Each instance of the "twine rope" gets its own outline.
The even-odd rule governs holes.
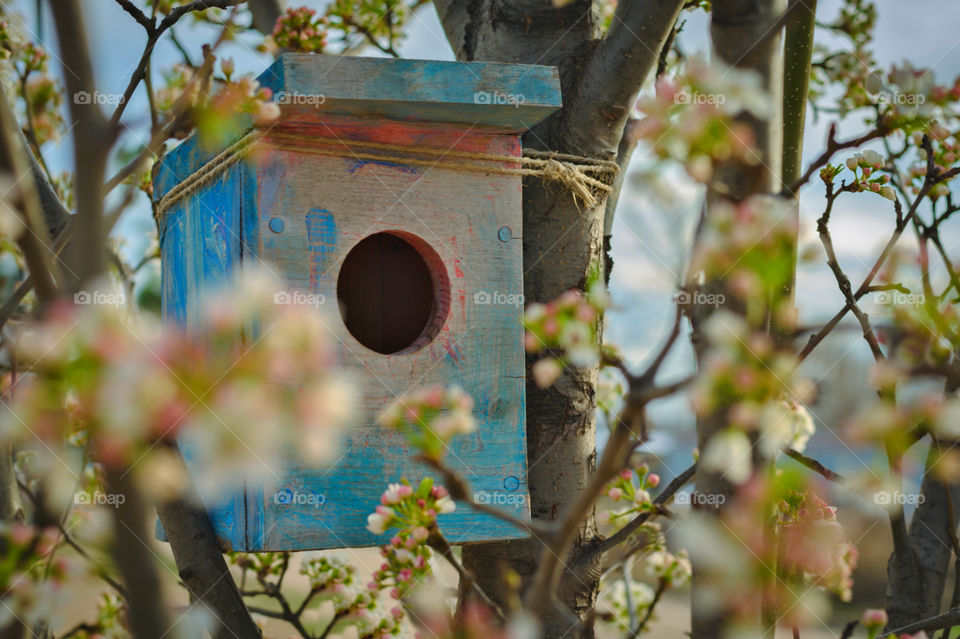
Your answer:
[[[409,165],[445,168],[451,170],[525,176],[539,176],[546,180],[560,183],[569,189],[575,201],[589,208],[596,206],[611,190],[611,185],[620,168],[615,162],[553,152],[545,152],[525,149],[521,157],[429,147],[353,140],[349,141],[274,131],[269,133],[253,130],[243,136],[167,192],[159,201],[156,212],[158,219],[172,206],[212,181],[249,154],[257,143],[265,140],[281,149],[321,155],[340,156],[361,160],[394,162]]]

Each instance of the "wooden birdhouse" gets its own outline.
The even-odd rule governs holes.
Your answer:
[[[237,550],[294,550],[373,545],[384,541],[364,528],[387,483],[405,477],[415,482],[429,471],[411,461],[412,454],[398,434],[375,426],[375,419],[392,400],[409,389],[433,383],[458,384],[474,398],[478,432],[456,440],[447,460],[469,480],[478,499],[528,518],[524,388],[521,134],[561,106],[559,82],[555,68],[512,64],[444,62],[284,54],[259,79],[282,109],[280,119],[268,128],[249,127],[227,147],[209,150],[192,137],[165,156],[156,172],[155,187],[163,269],[164,317],[189,327],[195,320],[200,301],[241,263],[260,260],[274,265],[290,285],[290,296],[309,295],[322,304],[337,336],[339,358],[359,383],[363,413],[335,467],[315,469],[292,460],[276,482],[246,486],[227,503],[207,504],[222,545]],[[440,522],[453,543],[522,537],[515,527],[462,506]],[[204,463],[186,453],[193,472]]]

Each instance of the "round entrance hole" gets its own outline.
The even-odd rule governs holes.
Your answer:
[[[349,251],[340,269],[337,284],[338,307],[347,329],[358,342],[376,352],[386,354],[416,350],[429,343],[437,335],[445,320],[449,307],[449,283],[442,260],[426,242],[414,235],[398,231],[375,233],[363,239]]]

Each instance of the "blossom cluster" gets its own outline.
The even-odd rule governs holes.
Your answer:
[[[879,609],[866,609],[860,618],[860,622],[867,632],[867,639],[874,639],[879,636],[888,624],[888,616],[885,610]],[[925,632],[921,631],[916,633],[903,633],[896,635],[901,639],[928,639],[928,635]]]
[[[869,375],[870,384],[878,391],[880,398],[857,411],[845,426],[844,434],[847,439],[858,444],[874,444],[883,446],[895,453],[903,452],[914,443],[914,432],[932,432],[939,437],[950,439],[960,435],[960,398],[955,394],[944,395],[941,390],[912,393],[895,401],[897,386],[919,371],[946,377],[953,369],[956,349],[960,346],[960,315],[952,302],[927,299],[924,303],[908,304],[891,304],[891,329],[880,332],[879,340],[885,348],[886,359],[874,364]],[[952,466],[948,454],[939,465],[945,468]]]
[[[669,552],[666,548],[661,546],[646,556],[647,569],[649,574],[660,582],[664,583],[667,587],[681,587],[690,581],[692,573],[692,566],[686,550],[681,549],[674,553]]]
[[[385,561],[374,574],[368,588],[374,592],[389,588],[393,599],[403,599],[432,572],[429,562],[432,555],[430,543],[434,537],[438,537],[437,516],[455,511],[455,504],[444,487],[434,484],[432,478],[426,477],[415,490],[407,481],[390,485],[381,498],[381,503],[368,518],[368,530],[377,535],[382,534],[389,528],[398,528],[388,545],[380,549]]]
[[[256,125],[268,125],[280,116],[280,106],[271,101],[272,93],[268,88],[260,87],[259,82],[251,76],[242,76],[236,80],[230,79],[220,84],[216,93],[204,100],[199,100],[192,106],[192,114],[201,142],[210,147],[222,146],[229,142],[238,132],[238,116],[245,115],[251,118]],[[233,78],[232,61],[227,60],[223,67],[224,75]]]
[[[18,620],[30,627],[55,620],[64,603],[63,584],[78,573],[78,564],[62,556],[51,560],[52,552],[60,540],[59,533],[55,528],[40,529],[26,524],[2,522],[0,526],[0,545],[4,552],[4,560],[0,564],[0,627],[7,627],[11,623]]]
[[[740,485],[750,477],[752,470],[752,450],[756,444],[766,458],[772,458],[787,446],[801,450],[815,430],[812,418],[801,403],[811,395],[812,385],[796,374],[796,357],[791,353],[777,348],[768,334],[751,330],[743,319],[731,313],[722,311],[712,315],[705,328],[706,337],[712,348],[705,358],[702,375],[694,383],[691,401],[697,415],[711,415],[723,410],[729,426],[712,436],[702,454],[702,467],[720,473],[730,482]]]
[[[608,611],[599,618],[623,631],[633,631],[632,620],[645,618],[648,614],[652,616],[651,606],[655,605],[657,598],[654,589],[646,583],[635,581],[632,573],[617,579],[611,586],[602,582],[598,609]],[[646,574],[654,580],[657,591],[661,592],[671,588],[681,587],[690,581],[692,569],[689,557],[686,551],[681,549],[674,553],[667,549],[664,537],[657,525],[644,524],[650,528],[644,531],[648,540],[647,553],[643,558]],[[624,569],[630,570],[629,562]]]
[[[158,327],[110,303],[52,307],[44,320],[20,331],[14,346],[15,357],[30,374],[19,377],[6,392],[9,399],[0,417],[0,439],[37,451],[36,467],[46,470],[47,480],[73,487],[59,460],[78,459],[82,451],[103,468],[130,471],[134,480],[152,495],[161,490],[178,492],[184,476],[163,443],[176,441],[205,460],[204,469],[193,477],[202,493],[211,496],[233,489],[243,477],[269,476],[291,450],[316,464],[333,460],[353,405],[351,387],[336,369],[335,351],[314,308],[273,303],[278,283],[267,275],[250,273],[220,293],[210,295],[197,314],[198,324],[190,331]],[[63,490],[48,486],[45,493],[62,494]],[[195,335],[202,330],[203,344]],[[249,332],[257,324],[258,335]]]
[[[118,595],[110,591],[104,591],[97,603],[96,614],[94,621],[79,629],[75,636],[81,639],[127,639],[131,636],[126,624],[127,607],[125,601]]]
[[[278,18],[271,36],[278,47],[291,51],[304,53],[323,52],[325,46],[327,19],[323,17],[317,17],[314,9],[307,7],[290,7]]]
[[[394,42],[402,37],[402,27],[407,23],[411,9],[404,1],[371,0],[335,0],[327,4],[323,15],[318,15],[314,9],[305,6],[288,8],[277,20],[267,46],[271,49],[279,48],[304,53],[323,53],[332,43],[333,49],[342,52],[361,42],[372,44],[383,51],[391,51]]]
[[[942,173],[954,167],[960,157],[960,122],[953,120],[955,130],[951,132],[948,128],[937,122],[932,123],[925,132],[930,138],[933,155],[932,159],[934,167],[938,172]],[[918,162],[909,167],[907,174],[908,185],[913,194],[919,193],[926,179],[928,170],[927,159],[927,149],[923,147],[923,133],[917,131],[911,135],[911,142],[915,146]],[[948,195],[950,191],[947,183],[942,182],[933,186],[928,195],[933,199]]]
[[[525,315],[525,346],[528,353],[534,354],[546,351],[557,355],[544,357],[534,364],[532,372],[535,381],[541,387],[549,387],[558,379],[565,365],[585,367],[597,364],[600,360],[599,330],[602,313],[610,304],[609,296],[603,284],[597,280],[589,285],[586,294],[576,290],[567,291],[555,300],[544,304],[536,303],[528,306]]]
[[[806,580],[833,592],[844,601],[849,601],[852,595],[852,572],[856,565],[857,549],[850,543],[837,519],[835,507],[830,506],[812,491],[791,491],[778,502],[778,532],[782,539],[782,549],[779,570],[794,575],[801,575]]]
[[[599,513],[598,522],[604,525],[612,525],[618,528],[625,524],[638,514],[654,510],[649,491],[659,486],[660,480],[659,475],[650,471],[648,466],[644,464],[635,469],[625,469],[605,487],[604,494],[612,500],[619,510],[613,511],[604,510]]]
[[[432,478],[426,476],[415,489],[405,480],[400,483],[390,484],[381,497],[381,503],[372,514],[368,516],[368,530],[374,534],[382,534],[389,528],[396,527],[401,529],[401,536],[405,541],[411,538],[422,544],[429,538],[431,530],[435,529],[437,514],[448,514],[454,512],[455,504],[444,487],[435,484]]]
[[[782,283],[791,279],[793,267],[792,254],[798,231],[796,218],[792,215],[789,201],[775,196],[757,195],[738,202],[723,200],[713,203],[691,261],[691,273],[702,273],[706,281],[724,281],[723,293],[746,305],[746,314],[752,325],[760,325],[767,314],[771,295],[782,288]],[[774,329],[789,330],[793,322],[790,304],[779,304],[774,298]]]
[[[16,18],[12,17],[0,21],[0,60],[8,60],[10,67],[18,77],[16,82],[10,82],[15,88],[17,97],[22,101],[23,119],[26,123],[33,141],[39,146],[56,138],[63,129],[64,121],[62,114],[62,85],[50,74],[49,64],[50,56],[45,47],[28,39]]]
[[[631,131],[632,137],[649,142],[655,154],[662,159],[671,159],[682,163],[691,177],[701,182],[709,182],[718,163],[734,160],[746,164],[756,164],[759,160],[752,129],[735,119],[740,113],[748,113],[756,118],[765,119],[770,115],[770,97],[763,88],[760,76],[754,72],[708,64],[700,58],[688,60],[682,72],[673,78],[663,76],[657,81],[655,95],[641,97],[636,104],[643,117]]]
[[[622,632],[631,632],[631,619],[643,619],[654,601],[655,594],[653,588],[646,583],[630,580],[616,579],[611,586],[602,585],[597,606],[599,610],[608,612],[597,617],[602,621],[613,626]]]
[[[410,444],[429,459],[440,459],[454,436],[472,433],[476,428],[476,419],[472,416],[473,400],[460,386],[453,385],[448,387],[437,384],[411,390],[394,400],[377,420],[380,425],[401,432]]]
[[[385,615],[379,614],[379,602],[374,593],[356,581],[356,568],[340,555],[325,553],[315,553],[307,555],[299,572],[308,578],[311,591],[318,601],[332,601],[334,616],[339,619],[329,632],[336,633],[341,631],[347,626],[356,626],[359,636],[392,636],[398,628],[399,618],[394,614]]]
[[[836,518],[834,509],[823,501],[805,469],[787,467],[756,475],[739,487],[726,507],[713,516],[694,512],[676,529],[678,543],[689,551],[698,568],[703,596],[713,601],[716,608],[729,615],[731,624],[748,623],[755,602],[761,599],[784,627],[803,627],[828,614],[831,593],[845,600],[849,599],[852,572],[856,565],[858,553]]]
[[[889,200],[897,200],[893,188],[889,186],[890,178],[887,174],[874,174],[874,171],[878,171],[884,168],[886,161],[882,154],[872,150],[866,150],[849,157],[845,162],[846,167],[855,174],[855,188],[861,191],[867,191],[876,193]]]

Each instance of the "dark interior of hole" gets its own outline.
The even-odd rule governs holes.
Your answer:
[[[407,348],[420,336],[430,319],[434,301],[434,287],[428,265],[417,250],[401,237],[387,233],[378,233],[365,238],[349,252],[341,267],[337,285],[337,294],[340,311],[348,330],[361,344],[379,353],[393,353]]]

